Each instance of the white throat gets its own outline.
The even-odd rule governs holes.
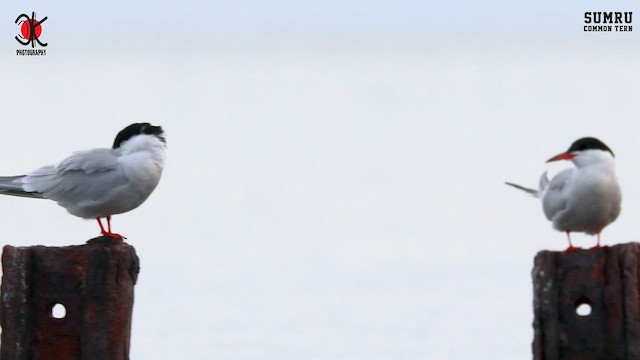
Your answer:
[[[572,160],[573,164],[578,168],[581,168],[594,165],[601,165],[615,167],[615,159],[610,152],[601,150],[593,149],[589,150],[585,150],[578,152]]]

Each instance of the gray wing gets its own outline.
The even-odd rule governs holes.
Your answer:
[[[572,179],[575,168],[569,168],[571,169],[566,169],[557,174],[550,182],[546,180],[546,186],[542,195],[543,203],[543,210],[547,219],[552,220],[560,212],[566,209],[568,201],[568,184]],[[544,181],[541,178],[541,187]],[[543,175],[546,177],[546,173]]]
[[[32,193],[40,193],[45,198],[52,199],[62,205],[73,204],[88,200],[99,201],[116,188],[127,183],[127,179],[118,163],[118,158],[112,149],[96,149],[77,152],[57,165],[45,166],[29,173],[19,180],[24,191]]]
[[[506,182],[505,183],[505,184],[513,187],[520,190],[525,192],[535,197],[538,197],[538,191],[534,189],[528,188],[514,183]]]
[[[42,194],[37,192],[28,192],[23,189],[21,180],[26,176],[23,175],[19,176],[8,176],[0,177],[0,194],[7,195],[26,197],[37,198],[43,198]]]
[[[513,187],[523,191],[535,197],[539,197],[543,196],[549,183],[546,170],[541,176],[539,182],[538,190],[530,188],[525,187],[514,183],[506,182],[504,183]]]

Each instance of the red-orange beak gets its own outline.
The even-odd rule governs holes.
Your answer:
[[[561,160],[570,160],[574,158],[575,158],[576,155],[571,153],[562,153],[555,156],[548,160],[546,161],[549,162]]]

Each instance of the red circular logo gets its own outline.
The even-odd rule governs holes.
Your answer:
[[[42,32],[42,28],[40,24],[39,24],[34,27],[33,25],[35,25],[38,21],[35,19],[29,19],[28,21],[24,21],[21,26],[21,35],[26,39],[30,39],[31,33],[31,29],[33,26],[35,34],[35,38],[39,38]]]

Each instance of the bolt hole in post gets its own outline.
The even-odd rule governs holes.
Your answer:
[[[66,317],[66,307],[63,305],[59,303],[55,303],[51,308],[51,317],[55,319],[62,319]]]
[[[590,300],[585,297],[580,297],[575,303],[575,311],[578,316],[585,317],[591,315],[592,311],[592,305],[590,301]]]

